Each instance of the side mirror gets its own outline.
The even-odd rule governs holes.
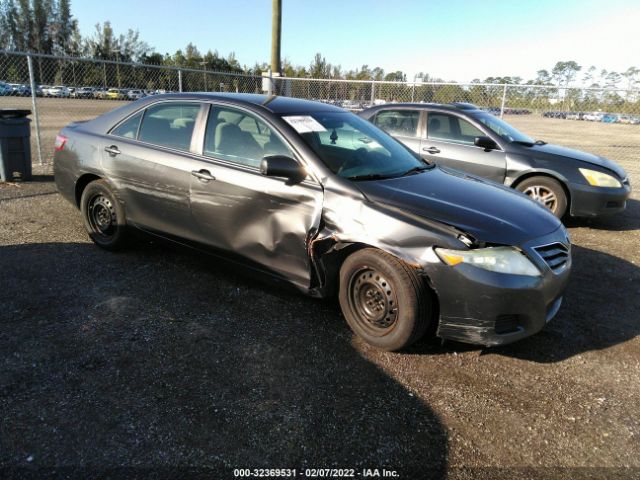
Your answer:
[[[498,149],[499,148],[496,142],[489,137],[485,136],[478,136],[480,137],[475,137],[474,141],[474,145],[482,148],[486,151]]]
[[[270,155],[263,157],[260,166],[260,171],[262,175],[272,177],[283,177],[288,179],[288,184],[300,183],[307,175],[305,169],[293,158],[283,155]]]

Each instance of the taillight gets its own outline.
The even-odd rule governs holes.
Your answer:
[[[67,137],[66,137],[62,135],[57,135],[55,141],[55,151],[59,151],[63,150],[67,141]]]

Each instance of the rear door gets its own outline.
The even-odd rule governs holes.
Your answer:
[[[506,153],[500,149],[487,151],[474,145],[475,137],[489,135],[479,125],[475,125],[461,116],[449,113],[429,111],[427,115],[426,126],[426,137],[422,139],[421,144],[420,155],[426,160],[454,168],[501,183],[503,183],[506,172]]]
[[[268,121],[252,112],[240,108],[212,104],[203,138],[202,155],[207,177],[192,176],[190,189],[191,211],[202,241],[212,246],[238,254],[260,265],[269,271],[285,277],[302,287],[308,287],[310,283],[310,268],[307,244],[310,237],[318,228],[322,208],[323,192],[320,184],[310,177],[297,184],[291,184],[283,178],[264,177],[258,169],[264,155],[286,155],[300,160],[291,147]]]
[[[128,220],[141,228],[187,238],[194,237],[194,228],[190,213],[189,194],[193,166],[192,145],[194,126],[203,106],[198,102],[167,101],[152,105],[125,120],[110,132],[104,145],[103,168],[115,185],[124,205]]]

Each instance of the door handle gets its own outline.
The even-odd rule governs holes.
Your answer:
[[[112,156],[114,156],[120,154],[121,152],[116,145],[110,145],[112,146],[105,147],[105,149],[104,150],[110,154]]]
[[[431,146],[433,147],[424,147],[422,150],[425,152],[432,154],[437,154],[441,152],[438,148]]]
[[[215,180],[215,177],[211,175],[211,173],[207,170],[201,169],[203,170],[195,171],[195,170],[191,172],[192,175],[196,177],[203,182],[207,182],[213,180]]]

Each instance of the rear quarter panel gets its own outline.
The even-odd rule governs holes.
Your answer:
[[[57,188],[63,197],[77,206],[75,191],[76,184],[81,175],[92,174],[102,177],[103,173],[101,167],[101,159],[104,143],[102,136],[91,132],[78,125],[70,125],[59,133],[67,138],[66,144],[62,150],[54,152],[54,175]]]

